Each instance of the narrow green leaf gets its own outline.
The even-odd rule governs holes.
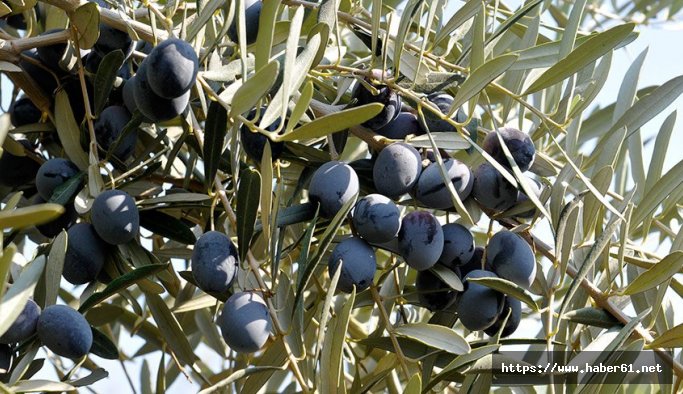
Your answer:
[[[579,216],[583,202],[581,198],[577,197],[565,206],[560,215],[559,222],[556,232],[556,246],[555,255],[559,262],[562,274],[565,273],[570,259],[570,255],[574,248],[574,239],[577,229]]]
[[[400,75],[400,68],[403,52],[404,43],[410,28],[412,21],[422,4],[423,0],[408,0],[401,13],[401,18],[396,36],[394,40],[393,51],[392,57],[395,65],[394,75]]]
[[[140,220],[140,225],[157,235],[164,237],[186,244],[191,245],[196,242],[196,238],[190,227],[181,220],[158,210],[143,210],[139,212]]]
[[[394,331],[395,335],[411,338],[428,346],[443,350],[450,353],[458,355],[469,353],[471,349],[467,341],[454,330],[443,326],[425,323],[408,323],[397,327]]]
[[[516,60],[519,55],[513,54],[506,54],[490,60],[473,71],[458,90],[451,108],[451,112],[453,113],[471,98],[481,91],[489,84],[509,68]]]
[[[227,111],[219,102],[212,101],[209,105],[204,133],[203,158],[204,163],[205,183],[208,188],[212,187],[218,169],[218,165],[223,149],[224,141],[228,126],[228,116]]]
[[[145,265],[135,269],[115,279],[107,285],[105,289],[99,292],[94,293],[87,299],[83,303],[79,308],[79,312],[84,313],[89,309],[110,297],[119,293],[119,291],[129,287],[141,280],[164,270],[168,267],[169,263],[165,263],[163,264],[155,264]]]
[[[315,217],[316,207],[313,203],[308,202],[301,204],[289,206],[279,210],[275,223],[277,227],[283,227],[312,220]],[[263,226],[260,222],[255,225],[255,231],[258,232],[263,230]]]
[[[147,320],[141,322],[137,313],[128,310],[118,305],[104,303],[97,306],[88,311],[85,318],[93,325],[97,326],[109,323],[115,320],[131,332],[142,339],[146,342],[159,348],[163,347],[162,337],[159,329]]]
[[[10,327],[21,313],[29,298],[33,295],[35,287],[43,272],[46,262],[45,256],[41,255],[36,259],[25,267],[19,277],[7,291],[0,302],[0,314],[3,318],[0,321],[0,336],[4,334]]]
[[[90,350],[91,353],[108,360],[115,360],[119,359],[119,352],[115,343],[105,334],[99,330],[91,326],[93,337],[93,342],[92,346]]]
[[[304,303],[294,305],[290,302],[295,298],[294,289],[295,282],[284,272],[280,272],[277,298],[276,303],[276,308],[283,311],[279,314],[280,322],[286,327],[286,333],[284,340],[289,346],[291,353],[295,358],[300,359],[304,358],[307,353],[304,334],[304,331],[316,312],[312,309],[305,311]],[[313,340],[314,336],[309,337]]]
[[[427,384],[421,393],[426,393],[428,392],[439,383],[447,378],[451,374],[472,363],[479,359],[492,353],[500,348],[500,344],[493,344],[491,345],[487,345],[473,349],[468,353],[459,356],[454,359],[447,365],[443,368],[441,372],[431,379]]]
[[[172,205],[175,203],[193,203],[206,202],[212,198],[206,194],[198,193],[174,193],[162,196],[149,199],[141,200],[136,203],[139,205],[153,205],[160,204]]]
[[[612,116],[612,121],[615,122],[633,105],[637,92],[637,87],[642,66],[648,52],[649,48],[645,48],[638,56],[629,67],[625,74],[624,79],[620,87],[618,97],[620,98],[615,103],[615,107]]]
[[[279,366],[284,366],[287,359],[287,354],[284,348],[284,341],[277,341],[270,346],[268,346],[261,356],[253,362],[254,367]],[[241,394],[257,394],[264,388],[275,371],[264,370],[262,373],[256,373],[248,377],[241,389]]]
[[[284,367],[264,366],[255,366],[238,370],[234,372],[226,378],[221,380],[209,387],[201,390],[198,394],[208,394],[218,392],[223,392],[222,390],[226,387],[230,385],[240,379],[248,377],[248,376],[262,372],[269,371],[284,370]]]
[[[119,70],[123,64],[125,59],[123,52],[119,49],[106,54],[102,59],[99,65],[95,76],[94,85],[94,102],[93,115],[97,117],[101,113],[105,106],[112,90]]]
[[[4,17],[8,15],[12,12],[12,10],[8,4],[5,4],[4,1],[1,5],[0,3],[0,17]],[[19,72],[22,70],[20,69],[21,70],[16,70]]]
[[[471,144],[457,133],[433,133],[431,136],[438,147],[450,151],[464,150],[470,148]],[[417,148],[432,148],[429,136],[425,134],[417,136],[405,138],[405,140],[411,145]]]
[[[665,120],[660,128],[655,141],[654,151],[651,157],[650,165],[647,173],[647,177],[645,183],[644,191],[652,190],[656,182],[661,178],[664,162],[666,158],[666,153],[669,147],[677,116],[677,111],[673,111]]]
[[[88,375],[76,380],[67,382],[75,387],[82,387],[89,386],[99,381],[108,377],[109,373],[105,369],[101,368],[97,368]]]
[[[674,191],[683,186],[680,179],[683,179],[683,161],[679,161],[673,168],[657,181],[653,187],[644,194],[642,200],[634,210],[632,218],[632,223],[640,223],[648,216],[654,213],[657,207],[670,195],[674,194]],[[631,226],[631,234],[634,231],[637,226]]]
[[[88,49],[93,47],[99,37],[100,14],[97,3],[92,2],[88,2],[79,6],[71,13],[70,17],[71,21],[77,32],[77,38],[80,49]]]
[[[297,6],[293,11],[290,21],[290,25],[289,34],[286,41],[283,82],[278,92],[273,100],[277,100],[281,102],[279,117],[282,119],[286,118],[286,113],[291,95],[299,87],[293,88],[292,83],[303,70],[299,69],[295,69],[295,64],[297,55],[299,48],[299,41],[304,15],[304,10],[302,6]],[[312,68],[312,63],[318,52],[317,49],[314,55],[312,53],[311,65],[308,66]],[[320,41],[321,46],[325,47],[327,42]],[[322,35],[317,35],[318,39],[322,39]],[[278,98],[277,96],[278,93],[282,93]]]
[[[403,394],[420,394],[421,392],[422,382],[420,373],[418,372],[413,375],[408,382],[403,392]]]
[[[336,28],[337,18],[337,11],[340,4],[340,0],[323,0],[320,4],[318,10],[318,14],[317,21],[327,24],[332,32]]]
[[[318,34],[310,38],[306,46],[296,59],[293,67],[295,74],[289,83],[292,85],[286,88],[284,83],[272,99],[263,116],[259,125],[260,128],[265,129],[274,123],[281,115],[283,107],[285,92],[288,95],[297,90],[302,85],[306,78],[316,55],[321,44],[321,36]],[[284,71],[287,72],[287,67]]]
[[[678,348],[683,347],[683,323],[674,327],[663,333],[657,337],[652,342],[647,345],[647,348],[651,349],[660,348]]]
[[[554,41],[535,46],[519,51],[519,57],[517,62],[511,66],[510,70],[526,70],[536,68],[550,67],[557,63],[561,58],[559,57],[561,41]],[[638,33],[633,32],[628,35],[626,39],[619,43],[614,49],[619,49],[629,44],[637,38]],[[594,36],[585,36],[576,38],[575,47],[582,44]]]
[[[13,384],[17,382],[30,369],[37,354],[40,349],[40,345],[37,340],[32,342],[30,342],[28,347],[25,351],[25,355],[15,364],[17,365],[12,365],[12,371],[8,383]]]
[[[85,172],[80,172],[74,176],[70,178],[65,182],[57,187],[54,191],[48,202],[57,204],[61,205],[65,205],[73,200],[73,199],[80,190],[82,185],[85,178]]]
[[[442,29],[438,31],[434,39],[434,46],[439,45],[441,41],[449,37],[452,33],[479,12],[481,8],[482,2],[478,1],[467,1],[463,6],[459,8]],[[490,1],[486,0],[483,4],[486,4]]]
[[[610,328],[621,324],[616,318],[602,309],[589,307],[588,307],[566,312],[562,318],[570,321],[574,323],[606,328]]]
[[[582,281],[588,274],[606,246],[610,243],[612,236],[621,223],[621,219],[616,217],[607,226],[602,233],[597,236],[595,242],[591,247],[576,275],[575,275],[571,284],[563,300],[558,314],[562,316],[572,302],[574,296],[578,290]]]
[[[337,309],[337,314],[331,319],[328,330],[330,331],[326,336],[321,355],[320,366],[321,364],[321,391],[328,393],[332,393],[345,392],[342,365],[343,348],[356,293],[354,288],[346,301],[337,305],[342,307]]]
[[[22,200],[24,193],[25,192],[19,191],[5,197],[3,202],[4,204],[2,210],[12,210],[16,208]]]
[[[66,251],[67,247],[68,237],[66,231],[62,230],[54,239],[51,245],[50,252],[47,259],[47,265],[45,271],[45,299],[43,305],[45,307],[55,304],[58,296]]]
[[[240,59],[236,59],[218,67],[212,68],[203,72],[202,75],[204,79],[219,82],[235,82],[238,76],[241,76],[243,71]],[[251,57],[247,57],[247,72],[255,69],[255,59]]]
[[[450,269],[445,266],[440,264],[435,264],[430,270],[436,275],[445,283],[451,288],[462,293],[463,289],[463,285],[461,280],[457,274],[456,274]]]
[[[529,14],[539,5],[543,3],[543,0],[530,0],[526,2],[509,17],[499,25],[493,33],[487,37],[486,45],[490,44],[500,36],[513,27],[524,17]]]
[[[570,15],[568,19],[568,24],[563,31],[560,45],[559,58],[565,58],[574,48],[578,29],[583,19],[583,17],[587,0],[578,0],[570,7],[572,7]]]
[[[255,107],[259,100],[271,89],[277,78],[279,71],[279,66],[277,60],[273,60],[258,71],[238,88],[232,100],[232,105],[230,111],[230,117],[233,118],[250,110]]]
[[[64,392],[76,390],[76,388],[68,383],[37,379],[30,380],[23,380],[19,381],[12,387],[12,391],[17,393],[34,392]],[[90,3],[94,5],[96,3]]]
[[[318,216],[319,211],[317,208],[314,212],[314,217],[307,226],[302,238],[299,255],[297,263],[300,267],[305,265],[310,259],[309,253],[314,232],[316,228],[316,220]],[[307,279],[305,275],[297,275],[297,288],[301,288],[303,281]]]
[[[624,41],[635,28],[635,23],[622,24],[595,35],[576,48],[565,58],[561,60],[547,70],[531,84],[523,94],[526,95],[533,93],[562,81],[568,77],[612,50],[621,42]]]
[[[156,383],[156,392],[161,393],[166,392],[166,366],[165,368],[166,362],[165,360],[166,356],[166,352],[161,352],[161,356],[157,370]],[[239,34],[243,37],[243,33]]]
[[[204,294],[194,296],[193,298],[179,305],[173,309],[173,313],[181,313],[188,312],[196,310],[208,308],[212,306],[216,305],[216,299],[212,296],[208,294],[204,293]]]
[[[165,341],[173,351],[180,362],[185,365],[193,365],[195,361],[196,357],[189,342],[187,337],[175,316],[169,309],[165,302],[159,295],[146,293],[147,304],[156,323],[163,336]]]
[[[672,241],[671,245],[670,252],[673,252],[679,250],[683,250],[683,231],[679,231],[679,232],[676,236]]]
[[[602,206],[602,205],[594,195],[587,195],[584,200],[583,221],[583,234],[593,234],[593,229],[598,221],[598,215]],[[613,168],[610,166],[605,166],[598,170],[591,179],[591,181],[600,194],[605,195],[607,192],[611,183],[613,175]]]
[[[327,24],[322,23],[318,23],[309,31],[308,35],[309,39],[319,34],[322,43],[328,43],[331,31]],[[324,58],[328,47],[322,44],[318,49],[318,51],[314,57],[310,67],[317,67]]]
[[[256,71],[260,70],[267,65],[271,56],[275,27],[280,5],[280,3],[276,1],[264,1],[260,13],[259,18],[257,39],[254,46],[255,64]]]
[[[302,301],[304,291],[310,279],[320,262],[323,256],[329,247],[335,235],[356,202],[357,196],[355,196],[345,203],[328,225],[324,233],[319,239],[317,248],[313,256],[309,258],[302,270],[300,264],[300,273],[298,277],[298,281],[295,298],[294,302],[295,306]]]
[[[237,218],[237,227],[238,247],[241,261],[244,261],[248,251],[254,231],[254,226],[257,217],[260,200],[261,176],[257,170],[250,168],[246,168],[240,172],[239,183],[237,193],[237,207],[236,212]]]
[[[343,130],[362,123],[380,113],[384,107],[381,103],[371,103],[342,111],[326,115],[295,129],[291,132],[277,138],[278,141],[289,141],[311,139],[325,136],[337,131]]]
[[[201,30],[214,15],[217,9],[225,4],[224,0],[210,0],[207,2],[203,3],[200,11],[195,15],[196,17],[187,25],[185,39],[188,42],[192,41]],[[268,3],[270,2],[264,2],[264,5]]]
[[[528,291],[513,282],[500,278],[486,277],[488,278],[468,278],[467,281],[474,282],[514,297],[518,299],[526,304],[536,312],[540,309]]]
[[[305,84],[297,101],[294,108],[291,113],[289,117],[285,133],[286,134],[292,131],[297,125],[307,110],[313,96],[314,89],[312,81]]]
[[[636,97],[640,71],[648,51],[647,47],[639,55],[629,68],[620,87],[618,95],[619,99],[615,103],[615,109],[613,113],[613,121],[615,121],[624,114],[626,110],[632,106]],[[628,133],[632,136],[626,139],[625,145],[628,149],[631,171],[634,182],[638,185],[643,185],[646,181],[645,169],[642,148],[643,144],[641,134],[638,130],[634,130],[634,133]],[[643,195],[644,189],[636,188],[636,199]]]
[[[272,208],[273,188],[273,171],[271,147],[268,143],[264,145],[263,154],[260,165],[260,188],[261,222],[264,226],[263,237],[264,235],[264,243],[269,244],[271,232],[270,224],[270,217]],[[252,225],[252,228],[255,227],[255,221]]]
[[[122,253],[115,253],[113,257],[123,256],[133,263],[133,266],[137,268],[151,265],[160,264],[159,260],[149,251],[137,243],[131,242],[119,246],[119,251]],[[164,287],[155,280],[145,278],[141,278],[137,283],[138,286],[143,292],[157,294],[161,294],[165,291]],[[131,272],[132,270],[128,264],[119,261],[123,270],[126,274]],[[158,274],[158,279],[163,282],[166,281],[163,268]]]
[[[143,362],[140,371],[140,390],[141,394],[154,394],[154,392],[151,380],[152,376],[148,360],[143,360]]]
[[[626,295],[631,295],[648,290],[670,279],[683,268],[683,251],[678,251],[668,255],[651,268],[641,274],[634,280],[622,291],[619,293]]]
[[[613,56],[614,52],[608,52],[596,67],[589,83],[578,95],[573,98],[575,103],[571,107],[566,119],[573,119],[579,117],[595,100],[602,90],[610,74]],[[576,152],[576,140],[575,131],[578,131],[579,126],[584,127],[575,122],[576,127],[569,127],[568,134],[571,139],[571,145],[567,147],[573,152]]]
[[[326,294],[322,309],[318,331],[316,346],[314,355],[314,359],[318,360],[323,345],[330,315],[330,307],[334,298],[334,295],[337,288],[339,278],[342,272],[343,262],[341,262],[331,279],[331,282]]]
[[[60,140],[68,157],[77,165],[79,169],[84,170],[88,167],[88,155],[82,149],[80,143],[80,130],[73,114],[69,100],[68,93],[62,89],[57,92],[55,99],[55,108],[54,112],[55,118],[55,125]]]
[[[0,283],[7,283],[7,277],[10,271],[12,264],[12,260],[14,256],[17,252],[17,248],[14,243],[10,243],[0,254]],[[6,289],[5,286],[0,286],[0,300],[3,297]]]
[[[649,307],[642,312],[640,314],[633,318],[620,329],[618,333],[610,342],[607,346],[600,348],[601,351],[598,356],[594,360],[595,365],[611,365],[613,359],[620,353],[619,351],[632,334],[636,327],[640,324],[644,317],[650,314],[653,308]],[[587,376],[582,379],[582,382],[593,383],[595,378],[604,378],[606,374],[594,372],[592,373],[587,373]],[[580,354],[575,357],[580,357],[581,353]]]
[[[16,229],[37,225],[49,222],[60,216],[64,211],[64,207],[61,205],[50,203],[44,203],[23,208],[19,208],[9,211],[0,211],[0,229],[7,229],[11,228]]]
[[[473,72],[484,64],[486,56],[485,51],[485,39],[487,27],[487,12],[482,1],[480,9],[474,19],[474,22],[470,30],[471,37],[470,57],[469,68],[470,72]],[[450,117],[452,114],[448,113]]]
[[[640,128],[665,109],[683,93],[683,76],[678,76],[666,82],[639,100],[614,123],[606,136],[608,136],[621,127],[626,127],[628,131],[627,138],[633,133]]]
[[[382,13],[382,0],[372,0],[372,6],[371,33],[371,42],[370,49],[373,56],[378,56],[381,54],[381,50],[379,47],[381,44],[379,40],[379,33],[381,21]]]

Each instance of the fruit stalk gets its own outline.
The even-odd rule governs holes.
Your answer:
[[[403,371],[407,379],[411,378],[410,372],[405,361],[405,357],[397,340],[391,328],[392,326],[390,320],[382,302],[381,296],[379,294],[374,283],[370,287],[371,294],[375,303],[378,307],[381,317],[385,324],[393,346],[395,350]]]

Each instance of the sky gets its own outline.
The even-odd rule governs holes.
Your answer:
[[[596,103],[606,105],[615,101],[623,75],[636,56],[644,49],[649,47],[649,51],[642,70],[638,87],[642,87],[661,84],[676,76],[683,74],[683,51],[678,50],[683,42],[683,27],[680,23],[673,29],[666,26],[639,27],[640,37],[625,48],[616,52],[612,64],[610,75]],[[674,110],[679,111],[679,120],[675,128],[664,168],[665,172],[683,158],[680,148],[683,144],[683,130],[681,117],[683,117],[683,98],[679,98],[673,105],[642,128],[643,139],[652,141],[644,147],[644,155],[647,161],[653,149],[653,139],[665,117]],[[93,358],[110,372],[110,377],[95,384],[94,389],[103,392],[116,388],[117,392],[123,393],[131,392],[119,363]],[[208,363],[214,371],[218,371],[221,361],[214,352],[203,347],[198,350],[198,355]],[[121,339],[126,353],[130,355],[144,343],[137,338],[126,339],[128,335],[123,335]],[[171,388],[176,392],[195,391],[196,387],[181,376]],[[135,383],[139,382],[142,360],[125,363]],[[154,382],[160,354],[154,354],[146,357],[152,374],[151,380]],[[3,108],[8,108],[9,95],[7,79],[3,75],[2,90],[2,98]],[[37,377],[51,379],[55,378],[52,368],[46,365]],[[65,281],[64,286],[70,286]],[[519,330],[525,330],[523,325]],[[78,291],[82,291],[82,286]]]

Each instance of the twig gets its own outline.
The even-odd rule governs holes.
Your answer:
[[[409,370],[405,361],[405,357],[399,344],[394,334],[392,325],[382,302],[381,296],[379,294],[374,283],[371,283],[370,289],[373,299],[378,307],[381,316],[386,326],[386,329],[389,335],[402,369],[407,379],[411,378]]]
[[[99,158],[97,146],[97,141],[94,129],[92,111],[90,107],[90,101],[87,89],[82,60],[80,56],[76,56],[78,67],[78,72],[83,99],[86,119],[88,127],[90,142],[89,146],[90,154],[95,159],[95,163],[99,163]],[[77,39],[72,39],[77,53],[81,53]],[[72,25],[72,37],[77,37],[77,31],[75,25]]]

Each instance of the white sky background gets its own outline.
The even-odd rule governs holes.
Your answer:
[[[654,85],[659,85],[683,73],[683,53],[680,49],[683,41],[683,23],[675,25],[658,25],[654,27],[639,26],[640,35],[636,41],[615,53],[609,78],[596,102],[603,106],[614,102],[617,97],[621,81],[627,69],[638,54],[648,46],[649,51],[642,69],[638,88]],[[674,110],[678,110],[678,118],[664,166],[664,173],[683,158],[683,154],[680,150],[683,144],[683,98],[679,98],[674,104],[642,128],[643,140],[647,142],[644,148],[645,165],[647,170],[654,145],[654,138],[665,117]],[[91,388],[99,392],[110,392],[125,393],[131,391],[118,361],[102,360],[93,355],[93,359],[110,373],[109,378],[99,382]],[[197,353],[215,372],[220,370],[221,359],[212,351],[201,345]],[[120,339],[122,350],[128,355],[132,355],[144,342],[136,337],[132,338],[124,334]],[[138,392],[142,359],[125,363]],[[197,385],[189,383],[181,375],[171,387],[173,392],[193,392],[197,390]],[[157,352],[144,358],[149,362],[152,385],[156,380],[156,371],[161,354]],[[8,109],[11,93],[7,79],[3,75],[2,90],[2,107]],[[57,379],[53,369],[47,362],[42,371],[35,378]],[[537,332],[539,326],[533,324],[527,327],[532,331],[526,331],[524,323],[518,332]],[[77,295],[83,290],[82,286],[77,291]],[[42,350],[38,357],[45,357]],[[70,286],[67,282],[63,281],[63,286]],[[517,4],[516,0],[508,4]],[[452,2],[457,6],[461,2]]]

